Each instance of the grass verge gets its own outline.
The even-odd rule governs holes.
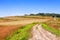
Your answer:
[[[47,30],[56,35],[56,36],[60,36],[60,30],[57,30],[51,27],[44,23],[42,23],[42,27]]]
[[[22,27],[14,32],[13,35],[9,35],[6,39],[7,40],[28,40],[28,39],[31,35],[31,31],[32,27],[37,23],[31,23],[33,24],[29,24],[27,25]]]

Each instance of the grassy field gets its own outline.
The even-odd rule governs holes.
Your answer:
[[[56,30],[56,29],[51,27],[48,25],[44,23],[42,23],[42,27],[45,29],[58,36],[60,36],[60,30]]]
[[[43,19],[41,20],[46,19],[52,19],[52,17],[43,16],[45,17],[41,16],[8,16],[10,17],[6,17],[0,18],[0,22],[6,22],[17,21],[28,20],[36,20],[39,19],[37,20]]]
[[[47,30],[54,34],[57,34],[55,35],[60,36],[60,18],[57,18],[55,19],[42,23],[42,27]]]
[[[31,23],[33,24],[29,24],[27,25],[22,27],[14,32],[13,35],[8,36],[6,39],[7,40],[28,40],[28,39],[31,35],[31,31],[32,27],[37,23]]]

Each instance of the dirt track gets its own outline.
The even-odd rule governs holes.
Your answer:
[[[57,38],[56,35],[55,35],[51,33],[46,30],[43,29],[42,26],[37,24],[37,25],[34,26],[32,32],[33,37],[28,40],[60,40],[60,39]]]

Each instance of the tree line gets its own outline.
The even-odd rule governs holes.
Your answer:
[[[54,13],[41,13],[33,14],[33,13],[28,16],[49,16],[56,17],[60,17],[60,14]]]

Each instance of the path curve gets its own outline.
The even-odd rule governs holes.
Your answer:
[[[33,37],[28,40],[60,40],[60,39],[56,38],[56,35],[55,35],[51,33],[46,30],[43,29],[41,25],[38,24],[33,27],[32,32]]]

